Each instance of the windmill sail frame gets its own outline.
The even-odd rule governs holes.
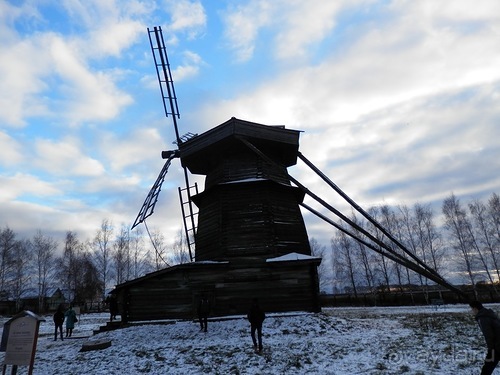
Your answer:
[[[161,27],[155,27],[152,29],[148,28],[148,34],[161,94],[163,107],[166,117],[172,117],[176,140],[174,143],[179,147],[182,143],[198,135],[193,133],[188,133],[184,136],[180,136],[178,128],[177,119],[180,119],[180,115],[170,66]],[[185,196],[179,192],[179,196],[182,212],[182,217],[190,259],[193,262],[194,256],[196,226],[194,209],[191,192],[192,188],[197,193],[197,185],[190,186],[187,168],[183,166],[184,174],[185,188],[178,190],[185,192]],[[160,173],[152,187],[135,221],[131,228],[133,229],[152,215],[167,172],[173,158],[180,157],[180,150],[173,151],[162,151],[162,158],[167,159]]]
[[[138,225],[145,221],[147,218],[153,214],[163,182],[170,166],[172,159],[176,158],[178,153],[172,153],[170,157],[168,157],[155,182],[149,192],[134,222],[130,230],[132,230]]]

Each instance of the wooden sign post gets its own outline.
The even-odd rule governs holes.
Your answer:
[[[17,373],[18,366],[29,366],[28,374],[31,375],[33,371],[33,367],[37,343],[39,327],[40,323],[45,319],[29,311],[23,311],[12,318],[4,324],[2,339],[0,346],[0,351],[6,351],[4,361],[2,375],[5,375],[8,365],[12,365],[11,374],[14,375]]]

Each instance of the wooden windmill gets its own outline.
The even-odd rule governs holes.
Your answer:
[[[162,184],[173,159],[179,158],[184,171],[185,188],[179,190],[184,225],[191,261],[214,261],[233,259],[265,259],[284,255],[293,252],[307,255],[311,253],[308,238],[299,206],[305,194],[298,188],[292,186],[286,168],[296,164],[299,145],[299,131],[287,129],[283,126],[268,126],[234,118],[200,135],[189,133],[180,137],[177,122],[179,112],[170,68],[161,28],[154,26],[148,33],[163,101],[165,116],[172,117],[178,149],[171,151],[163,151],[162,156],[166,161],[133,223],[132,229],[152,215],[160,193]],[[197,185],[189,186],[189,172],[206,176],[204,192],[199,193]],[[246,146],[244,142],[252,144],[273,159],[271,164]]]
[[[173,159],[179,158],[184,171],[185,188],[179,190],[184,225],[192,262],[170,267],[118,285],[114,291],[120,303],[122,320],[127,321],[169,318],[192,318],[196,310],[197,299],[202,294],[209,295],[213,306],[212,315],[221,315],[245,313],[251,299],[257,296],[267,311],[316,311],[320,309],[317,267],[322,259],[312,256],[301,208],[306,209],[367,247],[447,288],[462,297],[466,296],[413,254],[349,197],[299,151],[299,131],[287,129],[283,126],[270,126],[233,118],[200,135],[189,133],[180,137],[176,120],[180,117],[161,28],[148,29],[166,116],[172,116],[176,137],[177,150],[163,151],[162,156],[166,162],[148,195],[133,225],[137,226],[153,213],[166,174]],[[330,187],[366,218],[383,236],[372,234],[351,220],[326,201],[288,174],[287,168],[296,164],[298,160],[302,161]],[[204,190],[199,193],[197,185],[189,186],[188,173],[206,176]],[[305,196],[315,201],[340,220],[334,220],[303,202]]]

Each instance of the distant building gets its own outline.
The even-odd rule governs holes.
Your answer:
[[[68,303],[65,296],[60,288],[51,287],[46,289],[45,296],[42,297],[42,309],[39,308],[39,292],[37,288],[30,288],[26,290],[21,294],[20,299],[20,303],[21,305],[19,310],[29,310],[38,313],[42,313],[51,311],[55,311],[60,304]]]

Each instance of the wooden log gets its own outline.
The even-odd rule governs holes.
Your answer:
[[[96,350],[101,350],[107,348],[111,346],[111,340],[101,340],[97,341],[88,341],[82,345],[82,347],[79,352],[91,351]]]

